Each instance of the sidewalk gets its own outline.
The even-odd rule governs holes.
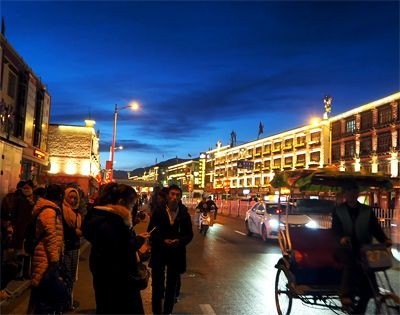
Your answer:
[[[27,290],[30,288],[30,280],[13,280],[6,286],[5,291],[10,295],[9,297],[0,299],[0,309],[5,306],[12,302],[13,300],[21,295]],[[80,250],[82,252],[90,245],[87,241],[83,239],[82,244]]]

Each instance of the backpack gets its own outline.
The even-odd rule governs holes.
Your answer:
[[[60,212],[59,208],[52,206],[43,206],[32,220],[28,225],[25,232],[24,242],[24,246],[25,252],[31,256],[33,256],[34,252],[34,251],[40,240],[44,237],[44,233],[43,232],[40,236],[36,237],[36,225],[38,217],[42,210],[47,209],[45,208],[50,208],[56,211],[56,214],[60,214]]]

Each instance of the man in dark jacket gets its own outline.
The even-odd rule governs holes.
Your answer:
[[[363,245],[372,243],[374,236],[380,243],[384,243],[390,246],[391,242],[382,229],[371,207],[358,202],[359,188],[355,181],[348,181],[342,186],[342,191],[344,202],[333,211],[332,218],[332,228],[333,232],[337,237],[341,247],[337,254],[338,260],[344,264],[341,288],[341,300],[344,307],[347,307],[353,304],[351,297],[351,286],[358,286],[360,299],[353,309],[354,314],[364,314],[370,297],[372,293],[368,280],[360,271],[357,261],[360,261],[360,250]],[[369,273],[370,279],[375,283],[375,278],[373,273]]]
[[[193,238],[193,234],[191,218],[187,208],[181,203],[182,191],[177,185],[171,185],[168,190],[166,205],[157,209],[153,214],[149,223],[148,232],[152,231],[150,239],[152,248],[150,264],[152,269],[152,310],[154,314],[172,314],[175,297],[175,292],[180,274],[186,271],[186,247]],[[163,311],[161,304],[164,296],[164,302]]]

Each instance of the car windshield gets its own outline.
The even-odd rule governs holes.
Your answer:
[[[335,206],[335,201],[331,200],[319,199],[299,199],[301,200],[297,200],[296,205],[295,212],[299,213],[310,214],[314,213],[317,214],[330,214],[333,210]]]

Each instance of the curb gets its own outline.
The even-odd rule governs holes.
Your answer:
[[[16,298],[23,294],[24,292],[30,288],[30,280],[12,280],[7,286],[5,290],[6,291],[10,294],[10,296],[0,301],[0,308],[7,305],[11,302]]]

